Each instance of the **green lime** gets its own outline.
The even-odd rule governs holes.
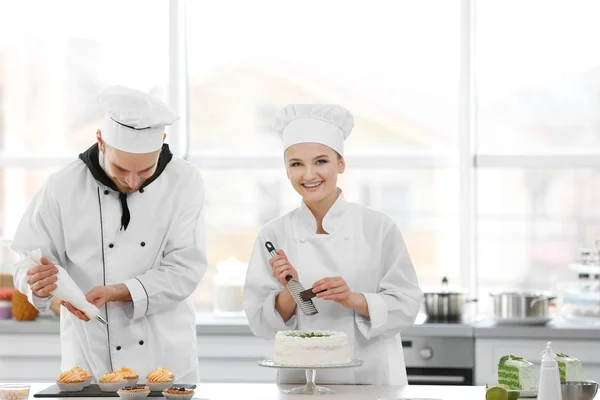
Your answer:
[[[508,391],[508,400],[516,400],[518,399],[520,394],[519,391],[514,391]]]
[[[507,390],[501,387],[492,387],[486,391],[486,400],[508,400],[508,394]]]

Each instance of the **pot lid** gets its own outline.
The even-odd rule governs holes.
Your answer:
[[[469,292],[464,289],[454,285],[449,285],[447,277],[443,277],[442,281],[441,286],[432,286],[424,288],[423,291],[424,294],[466,294]]]

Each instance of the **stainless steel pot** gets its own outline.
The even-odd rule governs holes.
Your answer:
[[[452,290],[448,288],[448,280],[444,277],[441,288],[437,290],[429,290],[424,291],[424,298],[425,310],[429,321],[435,321],[448,322],[457,321],[462,318],[463,310],[465,303],[476,301],[476,299],[469,299],[467,291],[461,290]]]
[[[549,316],[549,306],[556,297],[548,292],[515,292],[504,292],[490,293],[493,299],[494,315],[496,319],[503,319],[510,320],[519,319],[544,318]]]

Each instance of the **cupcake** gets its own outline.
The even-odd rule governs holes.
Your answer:
[[[123,377],[123,378],[127,380],[127,385],[130,386],[136,385],[138,381],[139,377],[139,376],[134,369],[128,368],[123,367],[123,368],[118,369],[117,372],[121,373]]]
[[[190,400],[194,395],[194,390],[193,388],[197,386],[190,387],[178,386],[171,386],[170,388],[163,390],[163,396],[168,400]]]
[[[158,366],[155,370],[150,372],[146,378],[146,383],[149,387],[151,391],[161,391],[166,389],[170,387],[174,381],[175,377],[168,368]]]
[[[83,379],[85,379],[85,383],[84,387],[88,387],[90,384],[93,378],[93,376],[87,371],[77,366],[76,366],[72,368],[71,371],[78,372]]]
[[[144,385],[132,385],[118,390],[117,393],[122,399],[127,400],[138,400],[147,397],[150,392],[149,387]]]
[[[166,389],[162,392],[164,397],[168,400],[191,400],[194,394],[194,389],[180,386],[171,386],[170,388]]]
[[[127,386],[127,380],[123,378],[120,372],[113,371],[106,374],[99,379],[99,386],[102,392],[114,392]]]
[[[78,372],[70,370],[62,373],[61,374],[56,382],[61,392],[77,392],[82,390],[84,386],[86,381]]]

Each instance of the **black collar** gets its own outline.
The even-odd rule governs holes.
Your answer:
[[[102,184],[119,193],[119,198],[122,206],[121,229],[126,230],[130,221],[130,214],[127,202],[127,193],[123,193],[119,191],[116,185],[107,175],[99,163],[99,153],[98,144],[96,143],[84,152],[79,155],[79,157],[87,166],[95,179]],[[142,189],[149,185],[159,177],[173,157],[173,155],[169,148],[168,144],[164,143],[162,147],[156,170],[153,175],[144,182],[140,188]]]

